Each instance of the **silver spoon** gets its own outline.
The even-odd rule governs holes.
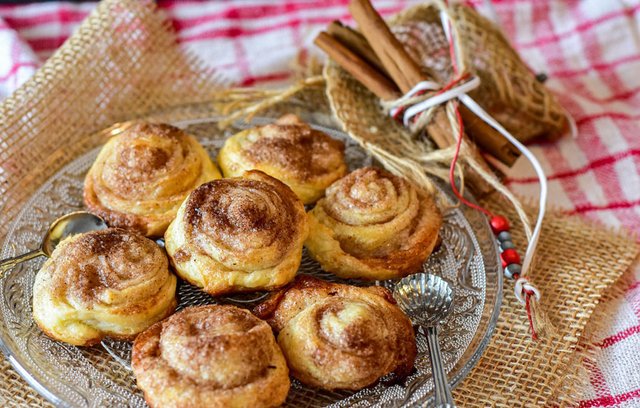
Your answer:
[[[421,326],[426,335],[431,361],[432,373],[434,380],[434,403],[436,408],[454,408],[455,404],[449,387],[438,340],[438,324],[445,319],[452,309],[454,292],[450,284],[440,277],[431,274],[419,273],[404,278],[396,285],[393,295],[399,305],[407,315],[411,317],[414,322]]]
[[[0,276],[20,263],[41,256],[51,256],[51,254],[58,244],[64,239],[77,234],[97,230],[107,229],[107,225],[103,219],[90,213],[82,211],[68,213],[54,221],[49,228],[39,248],[21,255],[14,257],[5,259],[0,261]]]

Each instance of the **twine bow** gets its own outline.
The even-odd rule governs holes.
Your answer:
[[[423,130],[430,121],[436,108],[442,104],[474,89],[480,85],[480,80],[476,76],[472,77],[468,72],[458,76],[448,84],[442,87],[437,83],[433,81],[425,81],[418,83],[415,87],[402,97],[388,104],[391,116],[398,120],[401,114],[404,126],[409,128],[414,133]],[[471,77],[471,80],[465,81]]]

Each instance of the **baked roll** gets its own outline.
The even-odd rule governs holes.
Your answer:
[[[33,317],[38,326],[50,337],[73,345],[88,346],[99,342],[106,337],[128,340],[158,321],[172,313],[176,306],[176,277],[169,271],[167,257],[156,243],[134,232],[121,229],[110,228],[105,230],[76,235],[61,242],[37,274],[33,290]]]
[[[252,315],[249,311],[232,306],[211,305],[186,308],[163,321],[155,324],[136,338],[132,352],[132,368],[137,380],[138,387],[144,392],[147,403],[152,407],[176,408],[223,407],[277,407],[285,401],[290,385],[286,363],[268,324]]]
[[[282,117],[273,124],[245,130],[227,139],[218,156],[218,162],[225,177],[240,176],[245,170],[258,169],[280,180],[289,186],[305,204],[313,203],[319,199],[329,185],[346,174],[347,168],[344,159],[344,144],[320,131],[313,129],[295,115],[290,114]]]
[[[203,183],[216,178],[220,178],[220,174],[204,149],[195,138],[172,126],[165,124],[138,123],[120,134],[111,138],[102,149],[87,175],[84,184],[84,203],[90,211],[102,217],[111,226],[135,230],[147,236],[161,236],[175,215],[180,204],[191,191]]]
[[[301,275],[288,287],[276,293],[253,310],[255,314],[269,323],[278,334],[277,339],[293,376],[308,385],[330,390],[338,389],[359,390],[374,383],[381,377],[392,372],[402,378],[411,373],[417,352],[414,332],[410,320],[396,304],[388,289],[376,286],[365,288],[331,283],[308,276]]]
[[[165,235],[165,247],[179,276],[213,295],[234,292],[275,289],[293,280],[301,261],[302,247],[308,232],[307,220],[303,204],[285,184],[259,171],[248,171],[240,178],[215,180],[201,186],[192,192],[179,209],[176,219],[171,223]]]
[[[379,280],[399,278],[420,270],[423,262],[429,255],[438,241],[438,234],[442,221],[440,213],[431,197],[420,193],[407,181],[379,168],[369,167],[356,170],[327,188],[326,197],[320,200],[309,214],[310,234],[305,244],[311,257],[318,261],[324,269],[343,278],[357,278],[369,280]]]

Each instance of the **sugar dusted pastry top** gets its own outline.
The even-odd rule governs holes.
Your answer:
[[[375,280],[398,278],[419,270],[437,242],[442,219],[439,211],[431,197],[419,191],[408,181],[377,167],[367,167],[356,170],[334,183],[327,189],[326,194],[309,213],[310,234],[305,244],[311,256],[319,262],[324,269],[344,278],[357,278]]]
[[[365,288],[331,283],[300,274],[291,285],[271,295],[269,299],[254,309],[254,313],[268,322],[278,334],[278,342],[282,349],[293,376],[306,384],[330,390],[337,389],[357,390],[372,384],[384,375],[394,371],[401,378],[411,372],[417,351],[413,329],[410,320],[399,308],[388,290],[377,286]]]
[[[167,257],[156,243],[134,232],[113,228],[76,235],[60,243],[38,273],[34,283],[33,306],[34,318],[39,327],[51,337],[75,345],[89,345],[99,342],[103,337],[130,338],[172,312],[176,305],[175,293],[176,277],[169,271]]]
[[[144,391],[146,400],[151,407],[274,407],[283,403],[287,395],[290,385],[286,363],[269,326],[245,310],[233,306],[211,305],[187,308],[163,321],[156,324],[138,336],[134,344],[132,355],[132,366],[139,387]]]
[[[225,177],[240,176],[245,170],[258,169],[280,180],[289,186],[305,204],[314,202],[323,195],[324,191],[331,183],[344,175],[347,169],[344,159],[344,144],[320,131],[314,129],[294,115],[290,114],[282,117],[275,123],[242,131],[228,139],[219,154],[218,160]]]
[[[212,181],[203,185],[190,194],[180,208],[176,218],[169,227],[165,235],[166,249],[179,276],[213,295],[231,292],[253,290],[268,290],[282,286],[292,280],[301,261],[302,245],[308,233],[307,220],[303,204],[285,184],[259,171],[249,171],[239,178],[230,178]]]
[[[84,188],[84,201],[89,210],[103,217],[109,225],[136,230],[148,236],[162,235],[170,222],[174,218],[180,204],[190,192],[204,182],[221,176],[206,152],[194,138],[178,128],[165,124],[138,123],[110,139],[104,146],[86,177]]]

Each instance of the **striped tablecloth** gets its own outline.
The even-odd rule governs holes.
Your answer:
[[[532,147],[549,176],[551,205],[613,227],[640,232],[640,2],[636,0],[493,0],[495,10],[505,32],[530,66],[549,75],[548,85],[575,118],[579,128],[577,139],[567,137],[556,143],[539,143]],[[292,78],[292,67],[316,52],[311,45],[314,35],[335,18],[348,21],[347,0],[326,0],[321,2],[297,0],[274,1],[262,0],[199,2],[187,0],[158,2],[176,27],[180,42],[237,84],[283,84]],[[619,406],[640,406],[640,266],[631,271],[635,282],[620,296],[607,303],[608,325],[598,333],[599,341],[594,360],[587,361],[584,366],[590,374],[591,386],[581,402],[582,407]],[[8,95],[30,77],[35,71],[65,40],[95,5],[91,3],[50,2],[30,5],[0,5],[0,99]],[[533,197],[538,190],[533,171],[521,159],[508,174],[508,184],[517,193]],[[380,0],[373,3],[385,16],[397,12],[415,1],[403,0]],[[476,6],[484,7],[482,0],[473,0]]]

